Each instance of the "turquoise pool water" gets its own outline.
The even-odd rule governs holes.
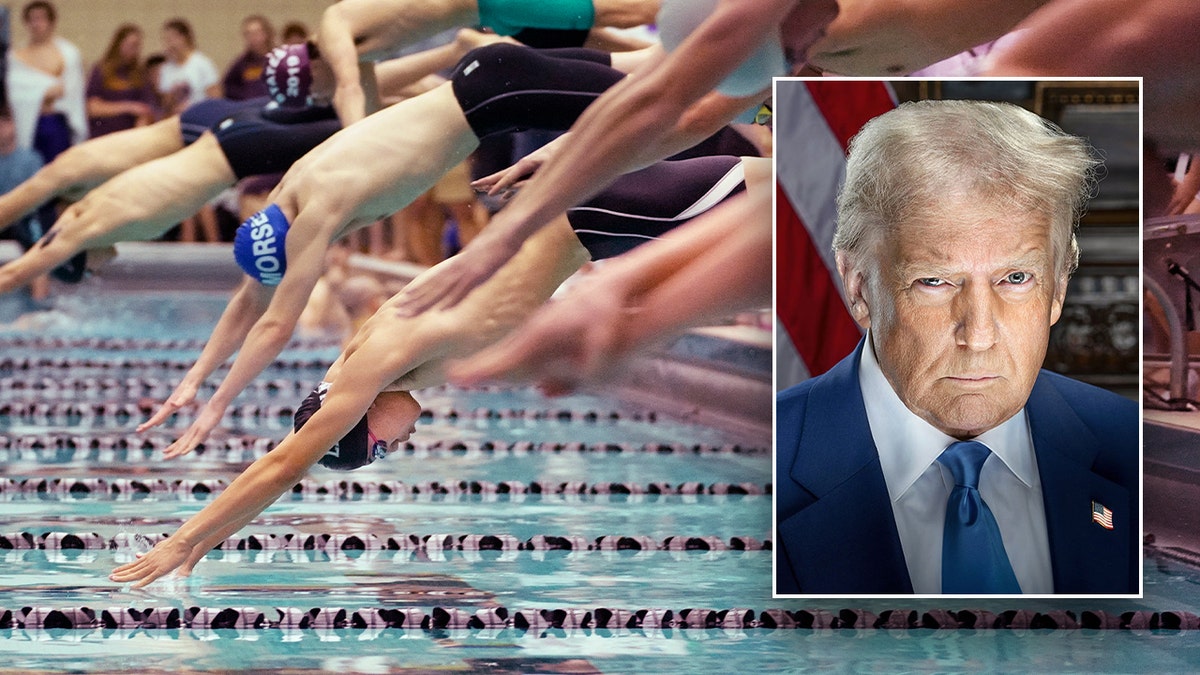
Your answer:
[[[135,438],[137,400],[174,384],[223,305],[223,297],[201,294],[102,299],[84,291],[0,334],[0,425],[0,545],[55,532],[73,534],[88,548],[0,548],[0,672],[426,672],[433,670],[496,672],[1032,672],[1186,672],[1200,664],[1196,632],[1162,629],[1090,630],[779,629],[738,625],[735,616],[778,609],[817,615],[849,608],[863,612],[961,610],[1097,613],[1200,612],[1200,573],[1167,557],[1147,558],[1142,600],[925,601],[836,599],[797,601],[770,598],[771,463],[768,434],[708,426],[605,396],[581,395],[548,401],[528,389],[469,391],[446,388],[416,394],[428,412],[409,447],[353,475],[315,469],[302,490],[286,496],[235,537],[230,549],[211,553],[188,579],[167,579],[137,592],[107,581],[108,570],[135,554],[131,535],[171,533],[286,430],[285,409],[317,381],[337,349],[312,343],[294,347],[244,396],[204,452],[166,463],[152,447],[166,444],[189,420]],[[234,628],[168,627],[168,615],[209,618],[228,608],[266,623]],[[362,628],[324,628],[323,617],[377,616],[381,608],[427,622]],[[50,614],[86,615],[122,617],[119,625],[64,629]],[[726,610],[719,628],[678,628],[684,610]],[[0,320],[14,322],[27,305],[0,298]],[[639,621],[597,626],[603,613],[640,612]],[[47,347],[45,337],[118,339]],[[475,615],[494,617],[483,627],[466,627]],[[156,626],[129,619],[155,611]],[[517,625],[516,613],[535,625]]]

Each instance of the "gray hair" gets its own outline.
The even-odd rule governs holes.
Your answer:
[[[868,122],[850,142],[845,182],[838,196],[838,220],[832,248],[855,257],[865,249],[872,233],[912,221],[949,194],[1049,216],[1055,269],[1067,276],[1077,268],[1079,253],[1074,229],[1093,190],[1098,163],[1085,140],[1068,134],[1050,122],[1018,106],[1004,103],[953,100],[908,102]]]

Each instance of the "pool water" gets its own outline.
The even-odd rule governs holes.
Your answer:
[[[185,416],[140,437],[133,433],[145,398],[161,400],[195,356],[225,298],[206,294],[146,294],[102,300],[83,291],[47,311],[17,319],[20,300],[0,300],[0,319],[20,324],[0,333],[0,672],[296,672],[306,670],[365,673],[452,671],[527,672],[914,671],[1187,672],[1200,663],[1196,631],[1172,630],[1157,613],[1155,626],[1140,627],[1128,612],[1200,614],[1200,573],[1168,557],[1147,558],[1143,600],[775,600],[770,597],[771,462],[769,433],[749,428],[718,428],[599,393],[548,400],[529,389],[435,389],[415,394],[426,411],[412,440],[383,461],[346,475],[315,467],[307,480],[199,564],[190,578],[167,578],[138,591],[108,581],[107,573],[139,550],[138,534],[153,538],[172,532],[288,431],[289,411],[318,380],[338,349],[319,343],[297,343],[241,398],[202,452],[164,462],[160,450],[191,421]],[[767,628],[761,621],[775,609],[827,627],[847,607],[875,618],[902,609],[924,626],[937,610],[1072,612],[1072,617],[1126,615],[1126,630],[1019,628],[991,630]]]

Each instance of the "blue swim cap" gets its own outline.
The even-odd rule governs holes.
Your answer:
[[[235,258],[239,266],[251,277],[266,286],[275,286],[279,284],[286,269],[285,243],[289,225],[286,218],[277,205],[272,204],[249,218],[238,228],[233,245]]]

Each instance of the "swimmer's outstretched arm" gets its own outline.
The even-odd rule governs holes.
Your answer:
[[[641,304],[644,317],[630,324],[626,339],[630,349],[645,345],[684,329],[727,316],[734,311],[763,307],[770,304],[772,289],[772,269],[770,263],[773,238],[770,195],[746,195],[723,206],[725,213],[713,215],[725,221],[725,227],[715,226],[708,230],[708,244],[703,253],[657,283],[643,294]]]
[[[274,449],[254,462],[210,504],[190,519],[173,535],[157,544],[152,550],[135,561],[115,568],[109,578],[117,582],[135,582],[133,587],[143,587],[179,567],[181,576],[188,576],[197,562],[209,551],[243,527],[303,478],[308,469],[358,422],[370,406],[379,390],[386,385],[384,374],[373,374],[369,368],[355,369],[364,378],[352,381],[339,379],[332,384],[322,406],[299,432],[291,433]]]
[[[0,197],[0,231],[52,198],[59,197],[78,199],[87,191],[123,171],[156,158],[164,156],[183,148],[178,116],[151,125],[109,134],[85,141],[69,148],[27,180]]]
[[[489,33],[464,28],[457,32],[455,39],[445,44],[412,54],[379,62],[374,65],[374,74],[379,94],[383,97],[392,97],[401,95],[412,86],[418,84],[422,79],[441,71],[453,68],[466,53],[473,49],[498,42],[515,42],[514,40]]]
[[[597,271],[580,279],[566,296],[544,306],[508,338],[450,367],[450,381],[470,386],[487,380],[536,381],[547,395],[560,395],[584,384],[601,382],[615,374],[628,356],[683,329],[736,310],[769,303],[771,290],[771,191],[759,190],[734,198],[668,234],[609,261]]]
[[[286,241],[288,268],[265,311],[249,329],[233,364],[211,399],[202,408],[193,424],[170,446],[164,451],[164,457],[171,458],[191,452],[219,423],[226,409],[237,395],[260,373],[267,368],[288,343],[306,303],[322,273],[324,254],[329,241],[302,240],[301,236],[293,236]],[[305,233],[303,219],[309,215],[303,213],[293,224],[293,232]]]
[[[239,348],[254,324],[264,313],[273,295],[274,288],[263,286],[247,276],[235,292],[215,327],[200,356],[170,396],[150,418],[138,426],[136,432],[141,433],[164,422],[170,415],[194,401],[197,392],[207,378]]]
[[[989,66],[982,75],[1022,77],[1057,76],[1143,76],[1143,137],[1161,153],[1193,152],[1200,149],[1200,118],[1195,113],[1200,94],[1200,78],[1192,60],[1179,55],[1195,53],[1195,36],[1200,29],[1200,16],[1194,4],[1184,0],[1146,0],[1134,4],[1116,0],[1053,0],[1019,25],[1020,37],[989,57]],[[1152,171],[1145,174],[1148,189],[1162,190],[1161,174]],[[1166,205],[1155,203],[1156,210]]]
[[[919,2],[907,2],[867,0],[839,0],[839,13],[820,39],[813,44],[809,54],[810,64],[826,72],[850,76],[895,76],[909,73],[987,43],[1002,36],[1048,0],[923,0]]]
[[[256,461],[207,507],[190,519],[173,535],[136,561],[116,568],[109,577],[115,582],[135,582],[135,587],[144,586],[177,568],[184,577],[205,554],[247,524],[299,481],[312,466],[365,415],[379,393],[404,375],[419,369],[437,356],[445,341],[439,318],[396,319],[389,313],[375,315],[387,323],[372,330],[365,326],[331,367],[325,378],[331,385],[321,407],[298,432],[291,433],[272,451]]]
[[[559,214],[599,192],[618,176],[678,152],[706,138],[769,92],[770,82],[764,82],[764,92],[737,99],[711,91],[760,45],[765,35],[778,29],[796,1],[720,0],[708,18],[664,60],[640,68],[599,97],[572,126],[572,140],[552,159],[460,254],[451,259],[455,263],[421,284],[407,287],[402,311],[416,313],[435,304],[451,307],[482,281],[493,275],[527,238]]]
[[[378,110],[380,106],[372,60],[424,38],[432,36],[451,28],[478,24],[478,10],[474,3],[460,2],[428,2],[424,0],[343,0],[325,9],[318,27],[316,39],[323,59],[329,64],[336,81],[333,103],[343,126],[347,126]]]
[[[360,69],[359,56],[354,34],[344,7],[334,3],[323,12],[316,36],[322,59],[328,63],[336,80],[336,86],[333,102],[342,126],[347,126],[363,118],[366,114],[367,101],[362,80],[365,76]]]
[[[189,430],[167,451],[170,457],[190,451],[218,424],[225,408],[250,381],[266,368],[285,346],[323,269],[324,255],[333,239],[342,233],[377,220],[381,215],[394,212],[431,187],[438,176],[465,159],[479,143],[456,102],[449,82],[428,93],[397,104],[337,133],[294,165],[270,197],[292,224],[285,242],[287,268],[265,314],[254,324],[228,374]]]

